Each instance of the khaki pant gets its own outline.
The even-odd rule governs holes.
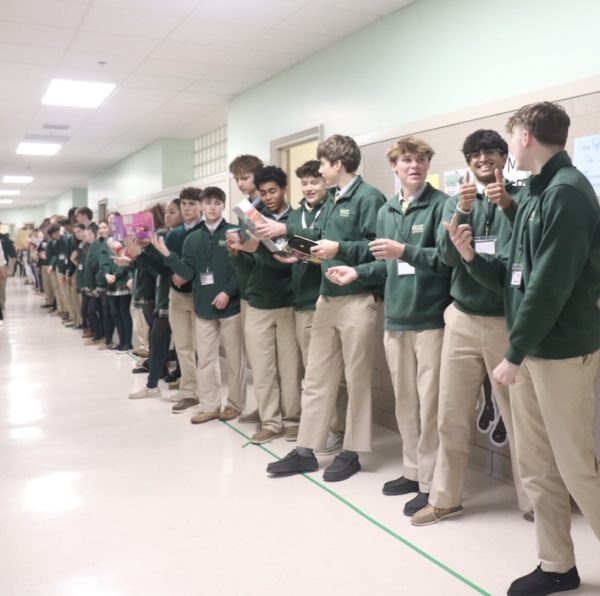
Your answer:
[[[505,319],[501,317],[488,317],[465,314],[452,304],[443,313],[446,325],[441,360],[438,426],[440,443],[430,498],[430,503],[436,507],[449,508],[461,504],[465,470],[467,466],[471,434],[475,422],[476,406],[487,371],[491,381],[494,368],[501,362],[508,347],[508,336]],[[492,383],[494,396],[505,425],[511,454],[511,463],[519,508],[524,511],[531,511],[531,505],[520,480],[515,453],[513,422],[510,397],[507,387]]]
[[[572,496],[596,535],[600,540],[600,474],[599,463],[594,454],[593,422],[595,403],[593,384],[600,360],[600,350],[590,355],[562,360],[546,360],[528,357],[522,363],[515,384],[510,388],[513,405],[517,458],[524,487],[533,505],[538,555],[544,571],[563,573],[575,565],[574,549],[570,534],[571,509],[569,494]]]
[[[171,289],[169,295],[169,320],[178,357],[181,373],[179,392],[184,398],[197,398],[198,390],[196,371],[196,338],[195,327],[196,317],[191,293],[182,293]]]
[[[48,272],[46,264],[40,267],[42,278],[43,289],[45,297],[46,304],[54,304],[56,297],[55,298],[54,288],[51,279],[51,274]]]
[[[301,353],[303,367],[306,368],[313,320],[315,310],[294,310],[295,328],[296,337]]]
[[[142,349],[149,350],[149,328],[144,316],[142,309],[134,307],[132,302],[132,306],[130,310],[132,318],[133,328],[133,340],[134,346],[138,349]]]
[[[57,306],[57,310],[60,312],[66,312],[66,308],[63,299],[63,295],[60,286],[59,275],[55,269],[49,274]]]
[[[440,362],[444,329],[417,331],[404,331],[400,333],[385,331],[384,338],[385,351],[395,395],[395,413],[403,444],[403,476],[408,479],[418,481],[420,492],[429,493],[431,488],[439,442],[438,437],[438,405]]]
[[[81,294],[77,290],[76,280],[73,276],[70,281],[71,282],[68,286],[70,296],[70,300],[72,316],[72,320],[78,325],[82,323],[81,311],[81,307],[82,301]]]
[[[77,317],[75,312],[71,293],[72,295],[71,287],[68,282],[66,275],[59,274],[58,278],[60,290],[62,294],[63,299],[63,303],[65,311],[69,316],[72,321],[75,321]]]
[[[314,317],[302,398],[302,415],[298,438],[298,446],[316,449],[324,447],[333,412],[337,402],[341,377],[345,374],[348,392],[348,408],[345,427],[344,449],[355,451],[371,451],[372,401],[371,392],[373,363],[378,304],[370,293],[336,297],[319,296]]]
[[[6,290],[7,278],[5,277],[2,279],[0,279],[0,308],[4,309],[4,308],[6,301]]]
[[[228,392],[227,404],[240,412],[244,410],[246,402],[246,360],[243,342],[243,334],[240,314],[225,318],[210,320],[197,317],[195,328],[197,349],[199,356],[197,375],[198,395],[202,412],[211,412],[221,408],[219,393],[220,384],[215,372],[219,357],[220,333],[226,356]]]
[[[262,426],[278,432],[285,426],[297,426],[300,415],[300,406],[301,358],[295,335],[293,307],[270,309],[258,309],[247,304],[245,316],[245,343],[254,381],[254,390]]]

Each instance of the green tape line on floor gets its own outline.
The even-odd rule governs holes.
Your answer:
[[[491,594],[441,562],[369,515],[363,511],[358,507],[319,481],[307,474],[302,474],[303,477],[331,495],[359,515],[403,544],[418,554],[422,556],[455,578],[471,588],[480,594],[487,596],[491,596]],[[251,438],[227,421],[223,421],[223,423],[249,441]],[[282,459],[263,445],[262,445],[255,445],[276,459]],[[248,446],[247,442],[244,447]]]

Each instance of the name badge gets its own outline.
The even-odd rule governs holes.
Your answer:
[[[200,275],[200,278],[201,286],[211,285],[214,284],[214,276],[213,272],[205,272]]]
[[[77,270],[78,269],[80,271],[84,270],[83,269],[83,264],[78,264]]]
[[[479,236],[474,238],[475,252],[481,254],[496,254],[496,247],[497,237],[493,236]]]
[[[397,262],[397,276],[415,275],[415,268],[408,263],[398,259]]]
[[[64,254],[60,254],[59,257],[60,260],[66,260],[66,255]]]
[[[521,287],[523,278],[523,265],[518,263],[514,263],[512,267],[511,274],[511,279],[510,286],[517,288]]]

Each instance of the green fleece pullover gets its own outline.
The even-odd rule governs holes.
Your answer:
[[[446,230],[441,223],[438,238],[438,250],[443,261],[452,268],[451,288],[450,292],[456,307],[468,314],[484,316],[505,316],[504,301],[502,295],[481,285],[468,273]],[[524,189],[509,182],[506,185],[506,189],[513,199],[513,204],[507,210],[503,210],[478,193],[468,214],[460,213],[457,208],[460,198],[458,194],[447,199],[443,214],[442,221],[449,222],[455,213],[459,213],[459,224],[466,223],[472,225],[474,237],[496,237],[496,255],[510,242],[515,213]]]
[[[226,247],[226,231],[235,227],[223,219],[212,233],[205,223],[196,231],[188,235],[184,243],[181,258],[174,252],[164,259],[173,271],[185,279],[193,282],[192,290],[195,312],[199,318],[211,320],[230,317],[240,312],[240,307],[238,281]],[[226,308],[222,310],[217,309],[212,303],[216,296],[223,291],[231,298]]]
[[[518,364],[527,356],[549,359],[564,359],[586,355],[600,349],[600,309],[597,304],[600,297],[600,207],[594,189],[586,178],[575,168],[566,152],[562,151],[553,156],[543,167],[540,172],[529,180],[528,191],[517,212],[512,240],[508,252],[493,258],[488,255],[477,255],[467,269],[481,282],[491,288],[504,290],[510,344],[505,356],[511,363]]]
[[[379,210],[377,221],[377,238],[385,238],[404,243],[405,249],[401,260],[416,268],[413,274],[407,274],[397,260],[376,261],[356,266],[360,281],[366,285],[385,282],[385,328],[391,331],[440,329],[444,327],[443,312],[450,302],[450,268],[443,263],[436,248],[437,237],[447,195],[427,184],[421,195],[411,202],[406,212],[402,213],[400,198],[397,194]]]

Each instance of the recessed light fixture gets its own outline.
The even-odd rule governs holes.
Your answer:
[[[33,182],[33,178],[34,177],[30,176],[8,175],[4,175],[1,182],[8,184],[27,184]]]
[[[17,196],[21,194],[21,192],[22,191],[18,190],[0,189],[0,196]]]
[[[63,79],[53,79],[50,84],[42,100],[42,104],[49,105],[71,107],[96,108],[100,106],[113,91],[117,85],[111,83],[107,83],[69,80]]]
[[[0,204],[12,204],[13,202],[13,200],[11,199],[0,199]]]
[[[63,145],[55,143],[44,143],[22,142],[18,146],[16,152],[17,154],[24,155],[51,156],[56,155]]]

